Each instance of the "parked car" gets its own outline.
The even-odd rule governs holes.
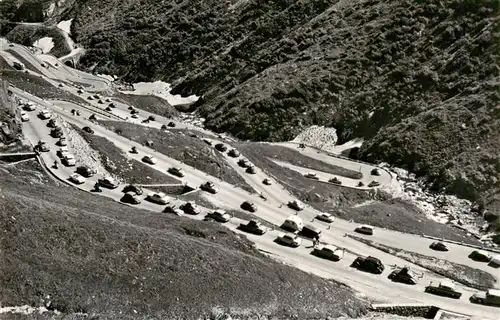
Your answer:
[[[102,179],[98,179],[98,184],[103,187],[111,189],[114,189],[118,187],[119,186],[118,182],[114,179],[110,177],[103,177]]]
[[[328,182],[339,185],[343,184],[342,183],[337,177],[334,177],[330,179],[329,178]]]
[[[437,251],[448,251],[448,247],[442,242],[433,242],[430,246],[431,249]]]
[[[402,267],[404,268],[394,270],[389,274],[388,278],[393,281],[411,285],[414,285],[418,283],[417,277],[414,272],[413,272],[407,267]]]
[[[277,242],[283,245],[289,246],[292,247],[299,247],[301,244],[301,240],[297,235],[293,234],[284,234],[277,237]]]
[[[143,162],[153,165],[157,163],[157,160],[151,155],[145,155],[142,159]]]
[[[475,250],[471,252],[468,257],[473,260],[475,261],[484,262],[488,262],[492,259],[491,254],[486,251],[482,250]]]
[[[109,106],[111,108],[116,108],[116,105],[114,103],[110,103]]]
[[[462,293],[456,290],[456,286],[455,285],[452,281],[448,280],[443,280],[445,281],[431,281],[429,285],[425,288],[425,292],[437,295],[458,299],[461,297]]]
[[[321,235],[322,231],[318,228],[310,224],[306,224],[308,225],[304,225],[300,231],[299,234],[300,235],[307,238],[314,239],[319,238]]]
[[[301,218],[296,215],[292,215],[285,220],[281,226],[281,228],[292,232],[296,232],[302,230],[303,226],[303,222]]]
[[[70,181],[76,184],[82,184],[86,182],[85,178],[80,175],[76,173],[72,174],[71,174],[69,178]]]
[[[141,203],[141,200],[135,193],[131,192],[126,192],[120,200],[122,202],[132,204],[137,204]]]
[[[335,261],[337,261],[341,260],[344,256],[345,251],[344,249],[340,249],[335,246],[329,245],[323,245],[325,246],[315,247],[311,253],[312,254],[319,257]]]
[[[271,185],[272,183],[272,181],[270,179],[266,178],[263,180],[263,184],[266,185]]]
[[[247,167],[245,171],[247,172],[245,173],[254,174],[256,173],[256,167],[252,165],[248,166]]]
[[[240,159],[237,163],[239,166],[245,168],[249,166],[250,165],[247,159],[242,159],[244,158]]]
[[[200,184],[200,189],[207,192],[214,194],[218,193],[219,192],[219,188],[216,187],[213,182],[209,181],[207,181],[207,182],[201,185]]]
[[[45,120],[50,119],[51,117],[51,113],[47,110],[41,110],[38,115],[40,119]]]
[[[240,153],[235,149],[231,149],[230,151],[229,149],[228,156],[235,158],[239,157],[240,155]]]
[[[131,118],[136,119],[140,118],[139,117],[137,114],[133,114],[132,113]]]
[[[357,257],[354,261],[351,266],[356,268],[360,270],[376,274],[381,274],[384,270],[385,268],[383,264],[380,259],[370,256],[366,257]]]
[[[176,167],[172,167],[168,169],[168,172],[173,175],[180,177],[184,177],[184,172],[182,168]]]
[[[489,289],[485,292],[479,292],[475,293],[470,297],[470,301],[473,303],[481,304],[485,305],[494,306],[500,307],[500,290],[496,289]]]
[[[316,216],[316,219],[325,222],[330,223],[334,222],[335,218],[334,216],[328,213],[321,213]]]
[[[186,202],[180,206],[180,209],[184,211],[184,213],[192,215],[196,215],[201,213],[201,211],[199,207],[193,202]]]
[[[78,168],[77,166],[76,172],[81,175],[85,177],[91,177],[95,175],[97,173],[96,170],[87,166],[79,166]]]
[[[223,223],[230,221],[231,217],[232,216],[228,214],[223,210],[217,209],[207,214],[207,217],[213,219],[218,222]]]
[[[156,119],[153,115],[149,115],[151,116],[148,116],[147,120],[150,121],[155,121]]]
[[[112,101],[111,100],[110,98],[106,98],[105,101],[106,102],[108,103]]]
[[[89,97],[86,99],[90,100],[94,100],[95,99],[91,96],[87,96]]]
[[[98,102],[98,104],[104,104],[103,100],[99,99]]]
[[[151,193],[147,195],[147,200],[158,204],[165,205],[169,203],[169,199],[165,193],[161,192],[157,193]]]
[[[369,225],[362,225],[360,226],[359,226],[354,230],[355,232],[367,235],[373,235],[374,229],[375,228]]]
[[[206,138],[202,139],[202,141],[206,143],[206,144],[211,146],[212,145],[212,141]]]
[[[92,97],[96,99],[101,99],[101,97],[97,94],[96,94]]]
[[[77,92],[78,94],[82,94],[85,92],[81,89],[78,89]]]
[[[132,109],[130,113],[133,115],[138,115],[139,113],[139,111],[135,109],[133,109],[133,111]]]
[[[257,207],[256,206],[253,202],[245,201],[240,205],[241,210],[242,209],[251,212],[255,212],[257,211]]]
[[[302,211],[305,207],[305,205],[301,202],[297,200],[293,200],[288,202],[288,207],[295,210],[300,211]]]
[[[380,186],[380,182],[376,181],[371,181],[368,185],[368,187],[375,187]]]
[[[373,168],[371,171],[371,175],[378,176],[380,176],[380,173],[378,169],[377,168]]]
[[[55,127],[55,128],[51,130],[50,135],[54,138],[61,138],[63,136],[63,132],[61,127]]]
[[[57,145],[62,146],[67,146],[67,138],[65,137],[60,137],[57,143]]]
[[[26,122],[30,120],[29,116],[26,112],[22,111],[24,112],[21,112],[21,120],[22,122]]]
[[[242,230],[242,231],[258,235],[262,235],[266,233],[267,229],[262,223],[256,220],[251,220],[246,224],[240,224],[238,229]]]
[[[228,147],[222,143],[218,143],[215,145],[215,149],[221,152],[223,152],[227,151]]]
[[[83,131],[88,133],[90,134],[94,134],[94,130],[91,128],[87,126],[86,126],[82,128]]]
[[[67,166],[75,166],[76,164],[76,160],[73,154],[72,154],[68,152],[63,154],[62,163]]]
[[[108,107],[105,108],[105,111],[110,112],[112,112],[112,108],[108,106]]]
[[[34,111],[36,110],[36,106],[32,103],[31,102],[27,102],[26,105],[25,103],[23,109],[27,111]]]
[[[309,172],[309,173],[304,174],[304,178],[305,177],[310,179],[319,180],[319,178],[316,173]]]
[[[37,145],[36,148],[37,149],[41,152],[46,152],[50,151],[50,149],[48,143],[45,141],[40,140]]]
[[[175,207],[177,206],[174,205],[167,205],[163,211],[165,213],[170,213],[174,214],[178,216],[183,216],[184,214],[184,212],[180,209]]]
[[[47,126],[53,128],[57,127],[57,124],[55,119],[50,119],[47,124]]]
[[[62,158],[64,154],[69,153],[69,150],[67,146],[63,146],[61,147],[60,147],[58,151],[57,150],[56,155],[60,158]]]
[[[177,125],[173,122],[170,122],[166,125],[169,127],[174,127]]]
[[[125,186],[122,192],[126,193],[128,192],[132,192],[138,195],[142,195],[143,193],[143,189],[139,186],[131,184]]]

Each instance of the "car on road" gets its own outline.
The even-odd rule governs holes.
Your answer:
[[[498,289],[489,289],[486,291],[474,293],[469,300],[473,303],[500,307],[500,290]]]
[[[238,229],[245,232],[250,233],[257,235],[262,235],[266,233],[267,229],[262,223],[256,220],[250,220],[248,223],[244,224],[243,223],[239,225]]]
[[[246,173],[252,174],[256,174],[256,167],[252,165],[248,165],[250,166],[247,166],[246,171],[245,169]]]
[[[317,215],[315,219],[325,222],[330,223],[334,222],[335,218],[332,214],[326,213],[321,213]]]
[[[229,156],[235,158],[239,157],[240,155],[240,154],[237,150],[233,148],[234,149],[229,150],[228,155]]]
[[[85,178],[80,175],[76,173],[72,174],[71,174],[69,178],[70,181],[76,184],[82,184],[86,182]]]
[[[425,292],[433,294],[451,298],[458,299],[461,297],[462,293],[456,290],[456,286],[455,285],[452,281],[448,280],[444,280],[442,281],[431,281],[429,285],[425,288]]]
[[[122,202],[132,204],[137,204],[141,203],[141,200],[135,193],[131,192],[126,192],[120,200]]]
[[[162,192],[156,193],[152,192],[154,193],[149,193],[146,198],[148,200],[151,202],[163,205],[165,205],[169,203],[169,199],[166,194]]]
[[[138,115],[139,113],[140,112],[136,109],[132,109],[130,113],[133,115]]]
[[[176,127],[176,124],[174,122],[170,122],[166,125],[169,127]]]
[[[16,61],[13,62],[13,66],[16,70],[20,70],[21,71],[25,69],[23,68],[25,68],[23,64]]]
[[[155,121],[156,120],[155,116],[151,115],[150,114],[146,120],[151,121]]]
[[[93,176],[97,173],[95,169],[82,165],[84,166],[78,166],[76,170],[77,173],[83,176],[88,178]]]
[[[137,119],[140,117],[136,114],[132,114],[131,116],[133,119]]]
[[[341,185],[343,183],[336,177],[334,177],[330,179],[327,181],[333,184]]]
[[[389,275],[388,278],[394,282],[398,282],[406,284],[413,285],[417,284],[418,282],[416,274],[407,267],[403,267],[392,271]]]
[[[95,99],[91,96],[87,96],[89,97],[86,99],[90,100],[94,100]]]
[[[98,100],[98,104],[104,104],[104,101],[100,99]]]
[[[105,111],[110,112],[112,112],[112,108],[108,106],[108,107],[105,108]]]
[[[68,152],[69,153],[63,153],[62,162],[64,165],[69,166],[75,166],[76,164],[76,160],[74,155]]]
[[[116,105],[114,103],[110,103],[108,106],[111,108],[116,108]]]
[[[55,119],[50,119],[47,124],[47,127],[55,128],[58,127],[58,126]]]
[[[39,140],[41,141],[38,141],[36,148],[37,149],[42,152],[46,152],[50,151],[50,149],[48,143],[45,141]]]
[[[103,187],[111,189],[114,189],[118,187],[119,185],[117,181],[111,177],[103,177],[102,179],[98,179],[98,184]]]
[[[167,205],[163,211],[165,213],[170,213],[174,214],[178,216],[184,216],[184,212],[180,209],[175,207],[177,206],[173,205]]]
[[[214,146],[217,151],[223,152],[227,151],[228,147],[222,143],[218,143]]]
[[[61,127],[58,126],[56,127],[55,128],[51,130],[50,135],[54,138],[61,138],[63,136],[63,132]]]
[[[357,257],[351,265],[351,266],[360,270],[376,274],[381,274],[384,270],[385,268],[381,260],[372,256],[367,256],[369,257]]]
[[[128,184],[130,185],[125,186],[122,192],[126,193],[128,192],[132,192],[138,195],[142,195],[143,193],[143,189],[139,186],[132,184]]]
[[[231,217],[231,215],[230,215],[223,210],[219,209],[217,209],[207,214],[206,217],[210,218],[218,222],[223,223],[230,221]]]
[[[67,146],[67,138],[65,137],[60,137],[57,143],[57,145],[62,146]]]
[[[310,224],[308,224],[303,226],[299,233],[301,236],[312,239],[319,239],[319,236],[320,238],[322,232],[319,228],[312,225]]]
[[[257,209],[256,205],[252,202],[248,201],[244,201],[240,206],[241,209],[251,212],[256,212],[257,210]]]
[[[242,159],[244,158],[240,159],[237,163],[240,167],[245,168],[249,166],[250,164],[247,159]]]
[[[429,246],[432,250],[439,251],[447,251],[449,250],[447,246],[442,242],[434,242]]]
[[[56,155],[60,158],[62,158],[64,154],[69,153],[69,150],[67,146],[63,146],[61,147],[60,147],[58,151],[57,150]]]
[[[110,98],[106,98],[105,101],[106,102],[108,103],[112,101],[111,100]]]
[[[102,98],[98,95],[96,94],[92,97],[95,99],[100,99]]]
[[[380,186],[380,182],[376,181],[371,181],[368,185],[368,187],[375,187]]]
[[[304,174],[304,178],[305,177],[310,179],[319,180],[319,178],[316,173],[309,172],[309,173]]]
[[[51,118],[51,113],[47,110],[41,110],[38,115],[39,118],[43,120],[46,120]]]
[[[290,216],[285,220],[281,226],[281,228],[289,231],[296,232],[302,230],[303,226],[303,222],[301,218],[296,215],[291,215],[293,216]]]
[[[211,146],[212,145],[212,141],[206,138],[202,139],[202,141],[206,143],[206,144]]]
[[[82,94],[85,92],[81,89],[78,89],[77,92],[78,94]]]
[[[355,232],[367,235],[373,235],[374,229],[374,227],[369,225],[361,225],[354,229]]]
[[[64,85],[61,83],[58,84],[59,87],[63,87]]]
[[[179,208],[184,211],[184,213],[192,215],[197,215],[201,213],[201,211],[199,207],[193,202],[189,201],[181,205]]]
[[[23,109],[27,111],[34,111],[36,110],[36,106],[33,103],[29,102],[25,104],[24,105]]]
[[[143,162],[153,165],[157,163],[157,160],[151,155],[145,155],[142,159]]]
[[[26,122],[30,120],[29,116],[26,112],[22,111],[24,112],[21,112],[21,120],[22,122]]]
[[[279,235],[276,240],[280,244],[296,248],[297,246],[298,248],[301,244],[301,239],[295,234],[282,234],[284,235]]]
[[[184,172],[182,168],[176,167],[172,167],[168,169],[168,173],[169,173],[176,176],[180,177],[184,177]]]
[[[200,185],[200,189],[207,192],[214,194],[215,194],[219,192],[219,188],[217,188],[213,182],[209,181],[206,182]]]
[[[468,257],[473,260],[475,261],[482,262],[488,262],[490,261],[492,257],[491,254],[486,251],[482,250],[475,250],[471,252]]]
[[[304,210],[305,206],[303,203],[297,200],[293,200],[288,202],[288,207],[292,209],[297,211],[301,211]]]
[[[86,126],[82,128],[83,131],[90,134],[94,134],[94,130],[91,128],[87,126]]]
[[[321,258],[337,261],[341,260],[344,256],[345,249],[340,249],[335,246],[331,245],[326,245],[318,247],[314,248],[311,254]]]
[[[380,173],[378,169],[377,168],[373,168],[371,171],[371,175],[378,176],[380,176]]]
[[[272,181],[268,178],[266,178],[261,182],[265,185],[272,185]]]

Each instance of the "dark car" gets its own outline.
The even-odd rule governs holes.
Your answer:
[[[96,174],[96,170],[92,168],[85,166],[80,166],[76,168],[76,173],[80,174],[81,176],[88,177],[94,176]]]
[[[227,146],[222,143],[218,143],[215,145],[215,149],[221,152],[223,152],[227,151]]]
[[[49,127],[53,128],[57,127],[57,124],[55,119],[50,119],[47,124],[47,127]]]
[[[110,112],[112,111],[112,108],[108,106],[105,110],[105,111]]]
[[[135,109],[133,109],[133,111],[132,109],[130,113],[133,115],[134,114],[139,114],[139,111]]]
[[[228,156],[235,158],[239,157],[240,155],[240,154],[236,149],[232,149],[228,152]]]
[[[397,269],[393,271],[389,274],[388,278],[393,281],[411,285],[414,285],[418,283],[416,276],[406,267],[405,267],[401,269]]]
[[[380,176],[380,173],[378,169],[376,168],[375,168],[371,170],[371,175],[378,176]]]
[[[94,132],[95,131],[91,128],[87,126],[85,127],[84,127],[81,129],[85,132],[90,133],[88,134],[93,134]]]
[[[146,119],[150,121],[154,121],[157,119],[152,115],[151,115]]]
[[[248,166],[245,171],[245,172],[250,174],[254,174],[256,173],[256,169],[255,166],[251,165],[253,166]]]
[[[370,256],[366,257],[357,257],[354,261],[351,266],[360,270],[376,274],[381,274],[384,270],[385,268],[381,261],[377,258]]]
[[[169,127],[174,127],[177,125],[173,122],[170,122],[166,125]]]
[[[249,165],[249,164],[248,160],[244,159],[240,159],[237,164],[241,167],[244,168],[248,167]]]
[[[312,239],[319,238],[321,235],[321,230],[318,228],[312,225],[305,225],[299,233],[301,236]]]
[[[186,202],[179,207],[184,213],[192,215],[196,215],[201,213],[201,211],[197,205],[191,202]]]
[[[328,182],[339,185],[340,185],[343,183],[336,177],[329,179]]]
[[[110,102],[109,107],[114,108],[116,108],[116,105],[114,103],[111,103]]]
[[[437,251],[448,251],[448,248],[444,243],[440,242],[433,242],[430,246],[431,249]]]
[[[138,196],[134,193],[130,192],[124,194],[120,201],[126,203],[133,204],[137,204],[141,203],[141,201]]]
[[[257,208],[255,204],[251,202],[247,201],[245,201],[240,205],[241,209],[251,212],[256,212],[257,210]]]
[[[243,224],[243,223],[239,225],[238,229],[242,231],[258,235],[262,235],[266,233],[267,229],[267,228],[263,226],[261,222],[254,220],[250,220],[247,224]]]
[[[52,128],[50,135],[54,138],[59,138],[63,136],[63,132],[61,127],[57,127],[53,129]]]
[[[138,195],[142,195],[143,193],[143,189],[139,186],[131,184],[126,186],[125,186],[123,190],[121,191],[125,193],[132,192]]]

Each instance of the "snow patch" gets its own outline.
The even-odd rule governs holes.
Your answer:
[[[33,307],[26,305],[22,306],[4,307],[0,307],[0,314],[12,313],[17,314],[21,314],[28,315],[36,313],[41,314],[42,314],[49,311],[47,308],[43,307]]]
[[[333,153],[340,154],[344,151],[350,149],[357,147],[360,148],[362,145],[364,141],[364,139],[362,138],[356,138],[352,140],[351,140],[340,145],[336,145],[333,151]]]
[[[69,20],[60,21],[57,25],[57,27],[63,31],[68,34],[71,34],[71,32],[70,32],[73,19],[69,19]]]
[[[304,144],[313,147],[321,149],[326,151],[333,152],[337,139],[336,129],[319,126],[314,125],[304,130],[292,140],[293,143]]]
[[[188,104],[198,101],[199,97],[195,95],[192,95],[188,97],[183,97],[180,95],[174,95],[170,94],[171,90],[172,90],[171,85],[162,81],[158,81],[154,82],[142,82],[133,84],[134,91],[121,91],[126,94],[147,95],[155,95],[160,97],[166,100],[173,106],[178,105]]]
[[[96,75],[107,80],[111,82],[113,82],[116,78],[116,76],[114,76],[103,74],[98,74]]]
[[[33,46],[42,50],[43,53],[49,53],[52,49],[54,47],[54,43],[52,37],[44,37],[34,42]]]

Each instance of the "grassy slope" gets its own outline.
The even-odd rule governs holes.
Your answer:
[[[39,180],[13,166],[0,169],[2,191],[0,217],[4,236],[0,239],[2,255],[0,262],[0,298],[3,306],[27,304],[37,306],[50,301],[53,307],[63,312],[83,311],[92,316],[127,319],[160,318],[192,319],[208,313],[217,306],[234,314],[243,313],[247,315],[266,314],[284,317],[295,315],[302,319],[340,315],[347,313],[352,316],[362,313],[363,306],[348,289],[330,281],[321,279],[272,261],[256,252],[248,241],[215,224],[199,222],[127,207],[115,202],[65,186],[56,187],[51,183],[41,184]]]
[[[427,1],[407,0],[399,1],[365,0],[349,1],[325,0],[264,2],[255,0],[241,1],[229,11],[227,3],[218,1],[160,2],[150,0],[137,3],[89,0],[75,8],[74,35],[90,49],[83,62],[87,67],[99,63],[97,69],[124,77],[128,81],[163,79],[175,85],[173,93],[204,95],[197,105],[209,128],[219,131],[229,131],[239,139],[280,140],[291,138],[303,128],[313,124],[336,126],[341,142],[356,137],[366,137],[360,155],[364,160],[390,162],[428,177],[433,187],[476,200],[498,192],[500,133],[498,82],[499,72],[498,23],[493,20],[498,14],[498,1],[431,0]],[[103,33],[102,22],[110,11],[116,18],[107,24]],[[101,5],[103,9],[97,13],[87,9],[93,3]]]
[[[176,130],[166,131],[134,124],[122,122],[108,121],[98,121],[102,124],[115,132],[119,130],[120,134],[138,143],[142,144],[149,140],[153,141],[153,148],[157,151],[189,165],[232,184],[243,188],[251,192],[254,191],[235,170],[226,163],[225,159],[214,150],[199,139],[181,134]]]
[[[172,117],[176,116],[180,113],[165,100],[159,97],[151,95],[135,95],[131,94],[117,93],[115,98],[124,102],[127,104],[135,106],[137,108],[156,114],[166,117]]]

